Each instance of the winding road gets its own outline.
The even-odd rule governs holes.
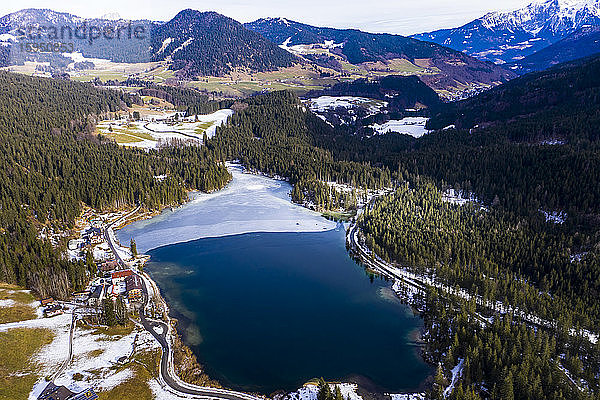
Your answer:
[[[221,400],[265,400],[262,397],[240,392],[209,387],[203,387],[190,384],[184,382],[178,378],[174,370],[173,361],[173,351],[171,347],[169,338],[170,330],[169,325],[162,321],[153,320],[146,318],[145,309],[149,300],[146,278],[142,276],[143,288],[144,295],[142,303],[139,308],[140,321],[142,325],[158,342],[162,349],[162,353],[160,367],[160,381],[168,386],[171,391],[185,398],[190,398],[190,394],[194,398],[202,399]],[[139,207],[116,221],[106,226],[104,230],[104,236],[117,261],[122,267],[129,268],[116,249],[116,245],[113,241],[114,236],[108,232],[114,224],[129,217],[137,212]]]
[[[523,311],[518,308],[503,304],[499,301],[484,300],[479,294],[474,296],[462,288],[457,289],[443,284],[427,276],[423,276],[412,273],[406,270],[395,266],[381,259],[358,240],[360,230],[355,222],[349,229],[347,235],[347,242],[365,264],[386,276],[397,279],[408,285],[421,290],[428,286],[435,287],[446,293],[468,300],[474,299],[477,305],[491,310],[495,312],[506,313],[511,313],[514,317],[518,317],[526,323],[532,326],[556,329],[556,322],[546,320],[535,315]],[[596,344],[598,340],[598,334],[584,329],[577,330],[573,327],[570,332],[573,336],[583,336],[593,344]],[[487,319],[478,314],[479,319],[483,322],[487,323]]]

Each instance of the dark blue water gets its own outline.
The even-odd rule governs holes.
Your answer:
[[[367,276],[364,269],[355,263],[346,253],[343,230],[318,233],[259,233],[200,240],[158,248],[150,252],[152,260],[147,266],[180,322],[179,331],[209,374],[227,387],[270,394],[277,390],[294,390],[312,378],[321,376],[328,380],[355,380],[372,390],[394,392],[415,390],[432,371],[422,360],[413,339],[421,324],[421,320],[395,298],[388,282]]]

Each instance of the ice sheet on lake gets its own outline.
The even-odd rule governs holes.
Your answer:
[[[122,244],[129,244],[131,237],[135,238],[138,251],[144,252],[161,246],[209,237],[225,236],[255,232],[318,232],[334,229],[336,224],[323,218],[320,214],[291,203],[289,194],[291,187],[288,183],[257,175],[243,173],[240,166],[230,166],[234,178],[225,189],[211,194],[197,194],[191,202],[172,211],[166,211],[156,217],[134,223],[116,232],[117,237]]]

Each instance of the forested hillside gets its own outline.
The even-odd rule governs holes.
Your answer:
[[[332,59],[340,57],[345,62],[356,65],[367,63],[380,63],[385,66],[390,60],[399,59],[406,60],[426,72],[422,74],[422,79],[433,88],[438,89],[473,83],[488,84],[494,85],[517,76],[512,71],[496,65],[476,59],[465,54],[440,45],[399,35],[385,34],[375,34],[352,29],[339,29],[312,26],[282,18],[264,18],[244,25],[250,29],[258,33],[278,45],[294,46],[299,45],[318,45],[319,52],[304,52],[304,57],[318,64],[343,71],[340,63],[332,63]],[[330,55],[324,58],[323,49],[327,49],[326,55]]]
[[[172,68],[184,76],[191,77],[202,75],[220,76],[239,68],[250,71],[268,71],[283,67],[290,66],[300,60],[296,57],[281,49],[258,34],[246,28],[237,21],[214,12],[202,12],[188,9],[180,12],[171,21],[153,28],[151,43],[153,60],[172,60]]]
[[[595,57],[559,65],[546,71],[523,76],[472,98],[443,106],[427,125],[434,130],[454,124],[459,129],[477,128],[486,130],[490,134],[500,134],[515,142],[538,142],[551,139],[572,142],[585,140],[594,141],[599,138],[599,132],[596,128],[600,122],[598,112],[600,104],[600,57]]]
[[[98,209],[140,205],[151,208],[180,203],[187,198],[186,189],[212,190],[224,186],[229,179],[229,174],[223,166],[215,163],[206,151],[184,147],[174,147],[148,152],[125,149],[101,138],[96,139],[88,135],[99,114],[118,111],[132,99],[120,93],[95,88],[91,85],[55,80],[28,77],[2,72],[0,76],[0,135],[2,139],[0,143],[0,227],[4,234],[0,236],[0,280],[30,287],[42,295],[64,296],[70,288],[77,289],[87,282],[87,266],[82,263],[71,263],[63,260],[59,253],[47,243],[37,240],[38,230],[43,224],[61,229],[68,228],[79,214],[83,203]],[[158,175],[168,175],[164,181],[154,179]]]
[[[233,100],[210,101],[208,95],[191,88],[182,88],[171,86],[166,86],[148,85],[137,92],[143,96],[151,96],[160,98],[172,104],[189,115],[202,114],[208,114],[224,108],[229,108],[233,104]]]

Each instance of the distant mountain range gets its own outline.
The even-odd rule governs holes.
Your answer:
[[[519,73],[525,73],[544,70],[557,64],[600,53],[600,27],[590,27],[582,28],[563,39],[512,64],[510,68]]]
[[[376,72],[403,73],[411,73],[419,75],[427,84],[437,89],[453,86],[464,86],[474,82],[487,85],[501,83],[515,76],[512,73],[491,63],[481,61],[462,53],[434,43],[430,43],[399,35],[385,34],[374,34],[351,29],[346,30],[312,26],[282,18],[266,18],[245,24],[246,27],[260,34],[274,43],[319,65],[343,71],[352,71],[354,66],[363,66]]]
[[[418,75],[426,84],[437,90],[449,89],[463,91],[493,86],[508,80],[517,75],[509,70],[440,45],[398,35],[365,33],[357,30],[345,30],[315,27],[279,18],[262,19],[245,25],[215,12],[202,12],[186,9],[167,22],[122,20],[115,14],[106,19],[88,19],[44,9],[26,9],[0,18],[0,54],[5,60],[2,65],[20,63],[27,60],[48,61],[53,65],[65,66],[72,61],[63,53],[79,52],[87,58],[101,58],[119,62],[167,61],[179,76],[192,79],[198,76],[222,76],[234,71],[247,73],[271,71],[297,64],[311,64],[335,70],[340,74],[349,76]],[[24,53],[19,44],[30,40],[22,29],[32,27],[70,27],[74,30],[85,25],[102,29],[130,24],[144,32],[142,40],[111,41],[103,37],[66,40],[76,43],[72,51]],[[49,33],[45,32],[40,41],[50,41]]]
[[[515,63],[555,43],[584,28],[591,27],[600,27],[600,0],[546,0],[534,2],[523,8],[509,12],[498,12],[490,13],[458,28],[440,30],[414,35],[414,38],[444,45],[481,59],[491,61],[499,64],[506,63]],[[574,56],[579,55],[575,51]]]
[[[514,141],[536,143],[560,143],[598,140],[600,136],[597,127],[600,123],[600,56],[596,55],[555,66],[546,70],[525,75],[478,95],[462,101],[442,105],[438,110],[433,112],[428,125],[429,129],[438,129],[453,125],[459,129],[470,129],[474,132],[481,130]]]

